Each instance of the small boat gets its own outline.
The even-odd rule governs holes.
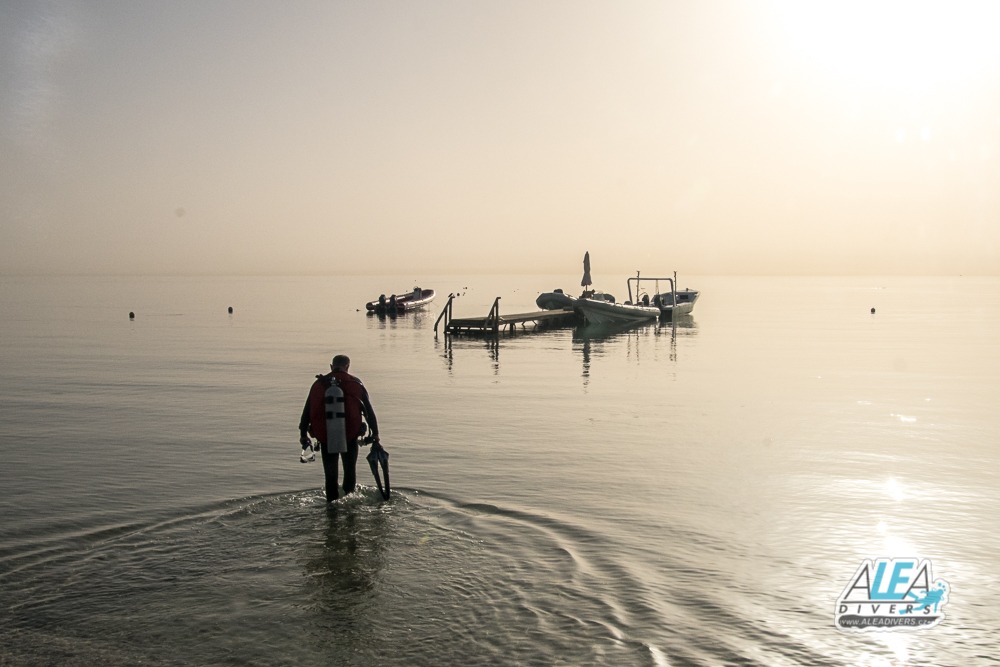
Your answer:
[[[575,308],[577,302],[580,297],[574,297],[566,294],[562,289],[558,288],[550,292],[541,293],[536,299],[536,305],[543,310],[571,310]],[[615,304],[616,298],[610,294],[602,292],[590,292],[591,298],[602,299]],[[586,297],[587,292],[583,293]]]
[[[698,290],[684,289],[679,291],[676,287],[676,271],[672,277],[642,277],[637,271],[637,276],[628,279],[629,303],[633,298],[633,282],[635,287],[635,302],[655,307],[659,309],[661,316],[665,319],[670,319],[676,315],[690,314],[700,294]],[[659,281],[669,283],[669,291],[659,292]],[[651,296],[647,290],[651,284],[653,287]]]
[[[572,309],[578,299],[567,294],[562,289],[558,288],[552,291],[540,294],[536,299],[536,306],[543,310],[557,310]]]
[[[376,300],[366,303],[366,310],[373,314],[389,314],[394,315],[415,310],[423,307],[432,302],[436,295],[435,290],[416,287],[411,292],[400,295],[393,294],[387,298],[384,293]]]
[[[634,323],[657,319],[660,315],[660,308],[644,305],[637,305],[629,303],[616,303],[612,298],[608,300],[608,295],[587,291],[576,301],[574,309],[588,325],[600,325]]]

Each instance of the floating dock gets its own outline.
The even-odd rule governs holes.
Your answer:
[[[449,299],[434,326],[435,334],[437,333],[439,324],[444,320],[444,333],[456,335],[498,335],[502,332],[515,333],[519,324],[524,329],[530,324],[535,329],[560,327],[573,325],[578,322],[578,317],[573,310],[545,310],[514,314],[499,315],[500,296],[496,298],[489,314],[485,317],[467,318],[456,318],[452,316],[452,302],[455,295],[449,295]]]

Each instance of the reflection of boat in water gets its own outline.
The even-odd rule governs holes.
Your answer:
[[[658,308],[661,315],[666,319],[671,319],[675,316],[690,314],[700,294],[697,290],[685,289],[680,291],[676,287],[676,271],[673,277],[642,277],[637,271],[637,276],[627,280],[630,304],[633,298],[633,282],[635,287],[634,302]],[[659,287],[660,280],[670,284],[670,291],[660,292]],[[649,288],[652,283],[652,296],[645,290]]]
[[[597,324],[584,324],[576,328],[573,332],[572,340],[575,342],[599,341],[609,339],[624,333],[643,330],[649,324],[654,321],[651,320],[636,322],[621,322]]]
[[[573,342],[600,341],[614,338],[621,334],[643,337],[653,337],[668,336],[675,339],[680,336],[685,338],[698,335],[698,325],[691,316],[680,316],[671,321],[657,320],[650,321],[604,324],[581,324],[572,331],[572,338]]]
[[[574,308],[581,316],[586,323],[591,325],[634,324],[657,319],[661,312],[659,308],[646,305],[637,305],[629,303],[619,303],[603,298],[603,295],[592,292],[584,292],[582,296],[576,300]]]
[[[366,303],[366,310],[371,314],[389,314],[394,315],[412,311],[423,307],[432,302],[436,295],[435,290],[415,287],[413,291],[402,295],[393,294],[388,299],[383,293],[377,300]]]

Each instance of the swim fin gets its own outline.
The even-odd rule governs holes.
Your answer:
[[[391,493],[388,465],[389,453],[377,442],[373,442],[371,450],[366,457],[368,461],[383,499],[388,499]],[[379,474],[379,467],[381,467],[384,480],[384,486]]]

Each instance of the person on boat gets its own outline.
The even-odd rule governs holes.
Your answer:
[[[371,431],[371,438],[374,443],[379,443],[378,422],[367,391],[360,379],[349,373],[350,359],[347,355],[337,354],[332,360],[330,373],[317,376],[309,391],[300,420],[300,443],[304,449],[310,446],[309,434],[316,438],[321,450],[325,479],[325,490],[327,501],[332,502],[338,498],[338,454],[344,469],[343,491],[345,495],[354,491],[356,487],[356,465],[359,448],[359,439],[364,433],[363,416]],[[335,380],[344,395],[344,426],[347,443],[347,452],[331,451],[328,438],[325,402],[326,392]]]

